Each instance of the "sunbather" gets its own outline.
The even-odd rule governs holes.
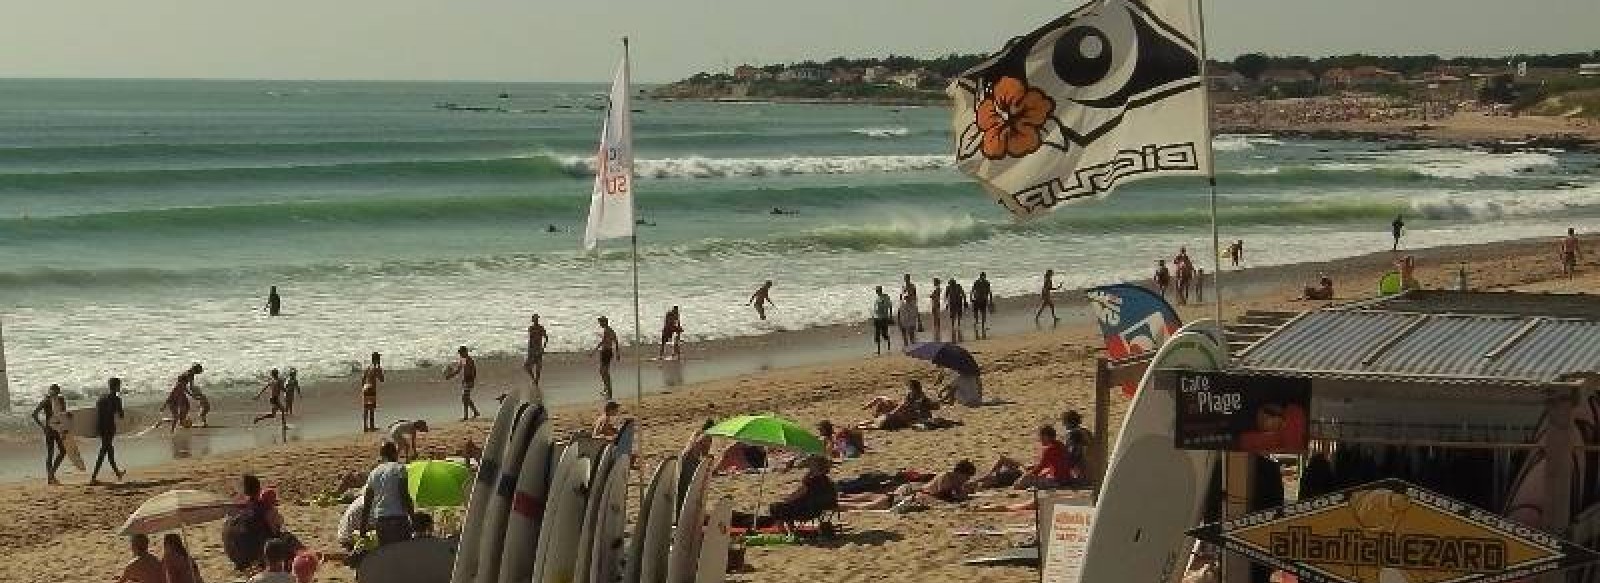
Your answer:
[[[1055,489],[1076,483],[1081,473],[1072,465],[1066,446],[1058,438],[1054,427],[1045,424],[1036,431],[1040,447],[1037,463],[1025,467],[1019,461],[1003,456],[997,460],[988,473],[978,480],[983,487],[1011,487],[1018,490],[1031,489]]]
[[[818,424],[817,429],[823,441],[828,457],[835,459],[845,459],[859,457],[865,451],[864,438],[858,429],[837,428],[827,419]]]
[[[906,428],[915,423],[932,419],[932,411],[938,408],[938,404],[928,397],[924,392],[920,381],[913,379],[908,381],[908,391],[906,397],[897,403],[879,396],[864,407],[874,415],[873,419],[858,424],[858,429],[871,429],[894,430]]]
[[[834,484],[827,474],[832,464],[829,460],[820,456],[809,456],[804,462],[807,469],[806,474],[795,490],[778,502],[770,505],[768,514],[776,520],[783,523],[786,529],[792,532],[794,522],[816,519],[826,512],[839,509],[839,497]]]
[[[885,494],[870,493],[840,496],[839,508],[849,510],[882,510],[886,509],[905,512],[924,507],[932,500],[954,503],[966,500],[978,485],[974,480],[977,468],[969,460],[961,460],[949,471],[935,475],[933,479],[923,484],[910,483],[901,485],[893,492]]]

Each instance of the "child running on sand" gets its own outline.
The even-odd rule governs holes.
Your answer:
[[[255,417],[251,424],[256,424],[263,420],[277,417],[280,418],[280,425],[286,426],[286,415],[279,417],[285,410],[283,403],[284,383],[280,376],[279,370],[275,368],[269,371],[269,378],[253,400],[260,400],[263,395],[269,395],[270,410],[265,414]]]

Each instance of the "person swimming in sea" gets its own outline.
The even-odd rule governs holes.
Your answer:
[[[775,215],[796,215],[800,213],[798,211],[781,209],[781,207],[775,207],[771,210],[770,214]]]

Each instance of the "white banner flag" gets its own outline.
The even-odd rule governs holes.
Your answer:
[[[626,51],[617,69],[609,97],[606,117],[594,166],[595,176],[591,204],[584,239],[585,250],[593,250],[601,239],[628,237],[634,234],[634,221],[632,187],[633,157],[631,139],[631,114],[629,98],[629,67]]]
[[[999,53],[952,81],[947,91],[954,100],[954,125],[957,166],[977,179],[1000,204],[1022,218],[1055,209],[1061,203],[1108,194],[1118,183],[1165,175],[1210,175],[1211,167],[1206,104],[1202,75],[1199,13],[1196,0],[1097,0],[1024,36],[1012,39]]]

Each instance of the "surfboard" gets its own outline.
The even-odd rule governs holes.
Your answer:
[[[694,578],[695,583],[725,583],[729,557],[731,519],[733,510],[733,501],[731,497],[725,496],[713,503],[705,517],[702,529],[703,537],[699,551],[697,573]]]
[[[1156,353],[1145,374],[1119,434],[1098,501],[1082,567],[1082,581],[1177,582],[1182,575],[1183,558],[1187,548],[1185,531],[1200,522],[1217,456],[1216,452],[1176,450],[1175,445],[1176,398],[1170,392],[1155,386],[1161,369],[1220,370],[1228,358],[1214,320],[1201,320],[1182,327]]]
[[[665,578],[665,565],[672,523],[675,514],[679,460],[676,456],[670,456],[659,463],[653,474],[640,507],[634,533],[627,546],[623,583],[661,583]]]
[[[679,457],[679,474],[676,481],[676,491],[673,496],[674,502],[673,517],[680,511],[686,497],[686,493],[692,482],[693,475],[703,458],[714,457],[707,454],[708,448],[695,448],[695,441],[691,440]]]
[[[538,427],[531,438],[520,463],[501,545],[497,580],[502,583],[519,583],[529,581],[532,575],[534,552],[539,536],[539,529],[545,509],[553,450],[551,442],[551,424],[547,420]]]
[[[505,442],[519,418],[528,407],[513,394],[503,402],[484,445],[480,464],[469,498],[465,517],[462,523],[462,533],[451,576],[451,583],[469,583],[475,578],[480,551],[478,541],[488,499],[494,488],[500,472],[499,461],[503,453]]]
[[[594,470],[594,465],[608,441],[579,437],[565,447],[552,477],[544,516],[541,523],[532,580],[547,583],[572,583],[575,576],[576,557]]]
[[[621,462],[621,473],[626,476],[627,464],[631,459],[631,450],[635,424],[632,420],[624,420],[613,439],[606,445],[594,464],[594,470],[578,541],[577,553],[574,558],[574,583],[590,583],[594,551],[599,545],[599,531],[610,518],[607,514],[607,507],[611,502],[606,497],[609,485]]]
[[[715,465],[708,457],[697,464],[689,486],[685,491],[683,503],[678,513],[671,539],[671,548],[668,560],[666,580],[670,583],[693,583],[698,568],[699,546],[701,538],[706,495],[710,478]]]
[[[84,437],[96,437],[98,433],[96,408],[92,405],[67,410],[66,426],[67,431],[73,435]],[[135,432],[147,426],[151,421],[151,416],[141,411],[125,409],[124,416],[116,420],[116,431],[118,435]]]
[[[499,571],[508,523],[510,519],[512,499],[517,487],[524,459],[540,429],[548,425],[547,412],[542,405],[532,405],[530,410],[520,415],[509,438],[505,442],[498,464],[498,476],[491,485],[486,483],[485,488],[492,488],[484,502],[484,512],[478,536],[478,561],[474,579],[475,583],[498,583],[501,579]]]
[[[440,538],[418,538],[389,544],[374,550],[364,557],[356,571],[356,580],[363,582],[371,581],[389,583],[439,583],[451,574],[452,566],[452,550],[448,541]]]
[[[593,518],[595,522],[589,560],[587,581],[591,583],[615,583],[622,572],[624,556],[624,534],[627,523],[626,505],[629,479],[631,472],[634,429],[633,421],[628,421],[611,448],[614,454],[600,497],[601,504]]]

